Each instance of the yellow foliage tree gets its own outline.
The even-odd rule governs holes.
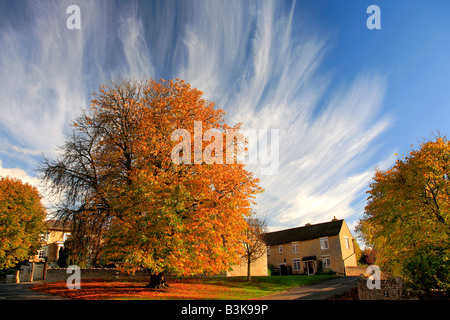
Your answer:
[[[29,184],[25,183],[18,179],[6,177],[0,177],[0,269],[7,269],[11,267],[37,253],[37,249],[42,245],[41,240],[41,236],[45,230],[45,226],[44,221],[46,217],[46,211],[41,202],[41,197],[37,189]]]
[[[390,169],[385,171],[377,170],[374,177],[374,181],[370,186],[368,202],[363,219],[359,221],[358,229],[363,236],[367,244],[374,248],[377,254],[377,259],[376,263],[394,274],[403,275],[404,262],[414,256],[418,252],[431,251],[438,247],[448,254],[449,249],[450,221],[450,142],[445,138],[440,137],[433,141],[427,141],[421,144],[419,150],[414,150],[400,160]]]

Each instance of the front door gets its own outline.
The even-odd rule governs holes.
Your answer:
[[[313,261],[306,261],[305,264],[305,270],[308,275],[314,275],[315,273],[315,262]]]
[[[287,269],[286,264],[280,264],[280,275],[287,275]]]

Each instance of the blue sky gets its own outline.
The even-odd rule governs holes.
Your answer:
[[[344,218],[352,229],[363,214],[368,186],[376,167],[383,169],[392,166],[398,154],[402,155],[438,130],[447,135],[450,112],[450,26],[448,1],[362,1],[205,1],[40,1],[0,1],[0,175],[15,176],[38,186],[34,170],[42,155],[55,156],[55,148],[63,142],[63,133],[74,116],[89,105],[91,95],[103,82],[120,77],[153,78],[182,78],[201,90],[227,112],[227,123],[243,122],[247,129],[280,129],[279,169],[276,174],[260,177],[265,193],[259,196],[257,210],[266,216],[272,230],[331,220],[334,216]],[[373,3],[381,8],[381,29],[368,30],[366,8]],[[80,6],[81,30],[71,30],[66,27],[69,5]]]

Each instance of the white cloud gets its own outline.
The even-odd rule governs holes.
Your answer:
[[[82,68],[83,56],[83,36],[81,32],[68,30],[65,25],[65,11],[61,3],[48,2],[44,5],[40,2],[29,2],[30,10],[33,14],[33,22],[22,28],[7,27],[0,30],[0,45],[2,49],[0,53],[0,99],[1,113],[0,124],[18,144],[32,150],[50,151],[62,141],[62,130],[72,116],[85,105]]]
[[[370,161],[376,146],[373,141],[391,125],[390,117],[379,118],[379,114],[386,86],[386,80],[376,73],[362,74],[349,85],[340,84],[336,76],[319,71],[324,55],[333,53],[327,44],[327,35],[316,34],[301,21],[294,20],[292,11],[283,11],[276,2],[266,1],[254,7],[246,7],[240,2],[229,2],[224,6],[214,2],[214,10],[207,5],[208,15],[200,11],[189,26],[185,36],[188,58],[182,76],[215,100],[226,109],[231,123],[243,121],[246,128],[261,129],[280,129],[280,167],[277,174],[270,176],[261,176],[261,184],[267,191],[258,197],[259,203],[258,210],[268,214],[269,224],[273,227],[288,227],[306,223],[330,220],[334,216],[345,219],[357,213],[353,202],[364,193],[373,171]],[[232,29],[228,34],[224,32],[220,17],[226,17]],[[341,87],[332,91],[328,85],[335,81]],[[303,29],[308,30],[300,36],[292,31]],[[247,11],[246,17],[233,13]],[[248,166],[258,172],[259,166]],[[230,71],[239,68],[239,75]],[[242,57],[249,50],[249,55]]]
[[[252,1],[194,1],[179,7],[165,1],[159,18],[155,16],[155,21],[146,21],[153,13],[145,14],[134,4],[126,10],[114,7],[109,1],[80,1],[82,30],[68,30],[65,25],[66,9],[70,2],[30,2],[30,11],[35,19],[25,28],[4,27],[0,32],[0,127],[9,137],[0,148],[0,153],[15,154],[19,157],[36,156],[38,150],[47,154],[63,141],[62,131],[69,121],[84,107],[99,84],[117,76],[156,77],[162,66],[153,63],[158,60],[170,64],[173,75],[186,80],[227,111],[227,123],[244,122],[244,129],[280,129],[280,161],[278,174],[261,177],[261,184],[267,191],[258,197],[260,213],[267,214],[271,227],[289,227],[306,223],[354,216],[362,205],[354,203],[370,180],[373,169],[372,158],[376,149],[376,140],[392,123],[390,117],[379,117],[386,87],[386,79],[376,72],[362,74],[346,84],[340,82],[338,75],[322,70],[323,56],[333,54],[326,34],[318,34],[298,15],[294,15],[295,2],[287,9],[278,1],[250,2]],[[13,172],[28,179],[24,171]],[[330,84],[337,84],[338,88],[332,90]]]
[[[38,177],[31,176],[24,170],[20,168],[4,168],[1,159],[0,162],[0,177],[7,177],[20,179],[23,183],[27,183],[34,187],[36,187],[38,191],[42,197],[42,202],[43,206],[47,208],[48,212],[50,212],[51,205],[51,201],[55,201],[56,199],[48,196],[45,192],[44,188],[41,181]]]
[[[128,66],[128,70],[122,72],[122,75],[127,77],[142,78],[148,78],[155,75],[154,69],[151,63],[145,39],[145,33],[143,29],[143,23],[139,18],[137,13],[138,9],[136,4],[132,4],[126,16],[122,16],[119,20],[118,36],[122,44],[126,60]]]
[[[17,168],[3,168],[1,159],[0,161],[0,177],[6,177],[17,178],[21,180],[22,182],[27,183],[35,187],[39,187],[39,179],[35,177],[33,177],[27,174],[23,169]]]

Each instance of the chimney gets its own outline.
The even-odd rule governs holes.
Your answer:
[[[337,221],[339,219],[336,219],[335,215],[331,221],[334,222],[332,221]]]

